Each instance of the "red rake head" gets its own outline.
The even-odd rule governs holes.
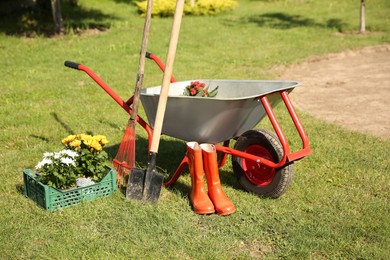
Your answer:
[[[121,142],[117,153],[113,161],[113,166],[117,172],[117,183],[118,187],[121,187],[130,173],[130,169],[135,167],[135,130],[129,124],[126,128]]]

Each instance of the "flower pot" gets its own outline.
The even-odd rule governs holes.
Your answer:
[[[23,170],[24,186],[24,195],[37,203],[41,207],[46,210],[51,211],[62,209],[84,202],[93,200],[97,198],[111,195],[116,189],[116,174],[115,170],[107,166],[107,173],[101,181],[95,184],[84,187],[73,188],[65,190],[60,190],[44,184],[39,181],[35,172],[29,169]]]

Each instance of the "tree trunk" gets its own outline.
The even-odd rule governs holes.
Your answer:
[[[62,17],[60,4],[60,0],[51,0],[52,13],[55,27],[55,33],[59,34],[64,32],[64,28],[63,21]]]
[[[361,0],[360,13],[360,33],[364,33],[365,31],[365,0]]]
[[[190,6],[193,7],[194,7],[195,3],[195,0],[190,0]]]

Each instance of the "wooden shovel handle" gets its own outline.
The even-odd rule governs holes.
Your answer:
[[[137,75],[136,84],[134,92],[134,96],[132,106],[132,111],[130,119],[135,120],[137,116],[140,96],[140,92],[142,88],[143,81],[146,56],[148,39],[150,27],[151,20],[152,6],[152,0],[148,0],[147,2],[147,6],[144,26],[143,35],[140,53],[139,66]]]
[[[171,34],[165,68],[159,100],[156,115],[153,131],[152,141],[151,145],[150,152],[157,153],[161,134],[163,121],[168,97],[168,92],[173,69],[173,65],[175,57],[180,28],[184,6],[184,0],[177,0],[176,5]]]

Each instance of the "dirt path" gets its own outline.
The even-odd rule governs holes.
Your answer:
[[[285,70],[279,78],[300,81],[302,85],[294,90],[291,95],[292,100],[296,107],[315,116],[334,123],[342,125],[349,129],[385,138],[390,139],[390,45],[380,45],[382,46],[369,47],[356,51],[349,51],[312,58],[302,63],[290,67]]]

